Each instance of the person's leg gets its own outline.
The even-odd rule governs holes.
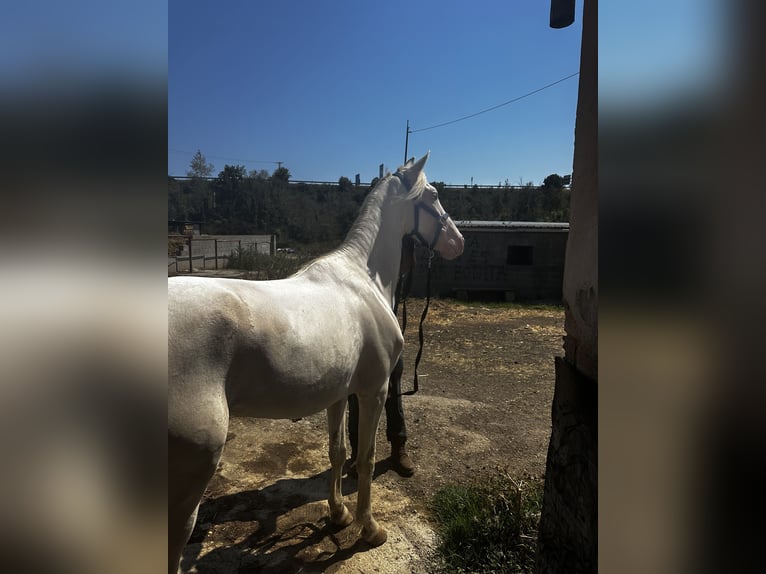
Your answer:
[[[385,405],[386,417],[386,435],[389,442],[393,442],[394,439],[406,440],[407,436],[401,394],[401,379],[403,371],[403,359],[400,357],[389,379],[389,385],[388,394]]]
[[[387,438],[391,444],[391,460],[394,469],[402,476],[410,476],[414,474],[415,468],[405,449],[407,434],[401,395],[401,379],[403,371],[403,359],[400,357],[389,379],[388,395],[385,403],[386,419],[386,432]]]
[[[358,400],[356,395],[350,395],[348,398],[349,413],[348,420],[348,425],[349,441],[351,449],[351,455],[350,459],[352,463],[355,462],[358,446],[358,434],[359,412]]]

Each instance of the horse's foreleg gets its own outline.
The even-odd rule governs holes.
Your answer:
[[[372,516],[371,507],[371,484],[375,460],[376,434],[380,417],[386,397],[387,385],[384,385],[380,393],[373,396],[358,396],[359,404],[359,419],[357,465],[358,481],[357,512],[356,516],[357,520],[363,527],[362,536],[366,542],[373,546],[379,546],[387,540],[387,533]]]
[[[345,427],[345,412],[347,400],[345,399],[334,404],[327,409],[327,414],[329,438],[329,456],[332,468],[330,490],[328,501],[330,508],[330,518],[333,523],[340,526],[346,526],[353,522],[353,517],[346,507],[343,502],[341,485],[342,477],[342,468],[346,458]]]

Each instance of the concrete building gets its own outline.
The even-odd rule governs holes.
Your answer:
[[[437,257],[432,261],[431,294],[444,297],[481,298],[528,301],[538,300],[561,302],[564,265],[569,223],[496,221],[456,221],[457,225],[465,239],[464,254],[452,261],[446,261]],[[411,294],[420,297],[426,295],[427,255],[425,250],[418,248],[416,253],[417,263]]]

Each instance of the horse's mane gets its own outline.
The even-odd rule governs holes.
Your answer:
[[[376,184],[370,192],[366,196],[360,208],[359,212],[338,251],[347,251],[355,245],[371,245],[379,229],[379,220],[377,216],[380,212],[384,201],[387,195],[387,188],[394,183],[392,174],[388,173],[380,180]]]
[[[412,186],[407,194],[406,199],[414,200],[419,199],[425,190],[427,182],[425,174],[422,170],[417,179]],[[398,168],[396,173],[399,174],[405,170],[407,166],[403,165]]]
[[[407,166],[400,166],[395,174],[388,172],[375,185],[365,198],[360,208],[357,216],[341,245],[334,250],[304,265],[297,273],[298,274],[314,264],[325,260],[335,254],[347,254],[360,248],[363,250],[372,244],[379,229],[379,222],[378,215],[387,196],[387,187],[393,183],[393,179],[400,176]],[[412,200],[419,199],[426,187],[427,181],[425,175],[422,171],[419,176],[408,192],[397,197],[398,200]]]

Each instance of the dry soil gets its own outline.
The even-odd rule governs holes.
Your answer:
[[[407,447],[418,468],[412,478],[402,478],[389,467],[384,415],[377,437],[377,459],[373,489],[373,513],[388,532],[388,542],[374,549],[358,539],[359,527],[355,524],[341,530],[331,525],[326,517],[329,468],[324,412],[293,422],[285,420],[232,419],[224,458],[203,499],[196,527],[184,554],[183,571],[222,574],[242,572],[285,573],[425,573],[433,566],[438,537],[428,507],[434,493],[445,485],[479,481],[500,471],[516,476],[542,476],[550,431],[550,414],[554,377],[554,356],[562,354],[563,310],[559,307],[529,307],[433,300],[426,323],[424,355],[419,369],[420,392],[403,400],[409,436]],[[424,300],[409,301],[409,324],[406,336],[404,387],[410,388],[417,345],[417,323]],[[344,479],[343,489],[350,511],[355,511],[356,480]]]

